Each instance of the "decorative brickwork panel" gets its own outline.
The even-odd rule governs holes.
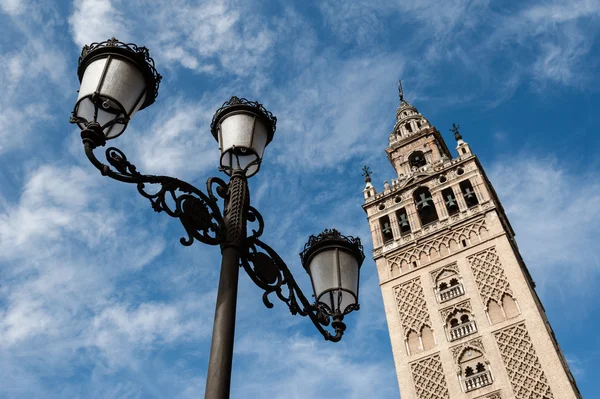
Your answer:
[[[482,252],[476,254],[468,258],[469,263],[482,299],[485,307],[491,298],[501,305],[503,295],[506,294],[513,296],[513,294],[501,264],[500,259],[494,247],[491,247]]]
[[[418,399],[449,399],[450,397],[443,371],[440,356],[436,354],[436,355],[430,357],[411,364],[412,376],[417,396]]]
[[[400,285],[394,288],[397,306],[401,322],[405,335],[412,329],[419,334],[424,325],[432,327],[431,321],[426,307],[426,303],[420,278],[416,278]]]
[[[458,311],[468,311],[469,313],[473,313],[471,305],[469,300],[467,300],[457,304],[441,310],[440,313],[443,322],[446,322],[449,316],[455,312]]]
[[[482,234],[487,234],[488,230],[486,226],[485,219],[479,219],[471,224],[439,234],[434,238],[400,253],[395,255],[390,256],[387,260],[390,270],[401,267],[404,265],[408,266],[415,262],[419,265],[432,261],[442,256],[459,251],[463,248],[463,239],[465,244],[472,245],[479,243],[482,239]]]
[[[546,377],[544,373],[524,323],[516,325],[494,333],[501,354],[510,380],[512,385],[514,394],[516,399],[554,399]]]
[[[445,273],[451,274],[451,273],[459,275],[459,270],[457,265],[458,264],[455,263],[451,264],[435,270],[430,273],[432,282],[435,285],[440,276]]]
[[[483,343],[481,338],[476,338],[460,345],[450,348],[453,356],[454,361],[458,366],[459,359],[462,354],[467,350],[471,348],[472,349],[476,349],[482,352],[480,353],[485,353]]]

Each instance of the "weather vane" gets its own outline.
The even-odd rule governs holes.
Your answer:
[[[372,174],[371,170],[370,169],[367,165],[364,165],[362,169],[363,172],[362,175],[363,176],[365,177],[365,181],[367,182],[371,181],[370,175]]]
[[[452,123],[452,127],[449,131],[453,132],[456,140],[462,140],[462,136],[460,132],[459,131],[460,127],[461,126],[454,123]]]
[[[402,82],[400,79],[398,82],[398,90],[401,103],[402,102],[404,101],[404,96],[403,91]]]

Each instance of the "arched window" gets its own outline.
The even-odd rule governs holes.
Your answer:
[[[379,219],[383,242],[385,243],[393,240],[393,234],[389,218],[389,216],[384,216]]]
[[[461,372],[459,378],[461,381],[464,391],[469,392],[484,387],[493,383],[491,374],[486,365],[487,363],[482,352],[481,351],[469,348],[463,352],[458,361]]]
[[[465,180],[460,183],[460,187],[466,203],[468,207],[471,207],[478,204],[478,200],[477,197],[469,180]]]
[[[410,165],[418,168],[419,167],[426,165],[426,160],[424,155],[422,151],[414,151],[409,157],[409,163]]]
[[[455,214],[459,212],[459,209],[457,201],[452,188],[447,188],[442,191],[442,195],[447,211],[450,216]]]
[[[423,187],[416,190],[413,195],[421,222],[422,226],[428,224],[438,220],[438,215],[436,211],[435,206],[431,194],[427,188]]]
[[[405,234],[410,233],[411,229],[408,219],[406,209],[402,208],[396,212],[396,214],[401,234]]]
[[[460,296],[464,294],[464,289],[461,282],[459,281],[459,277],[455,270],[448,269],[442,269],[435,278],[436,290],[436,296],[440,304],[444,302]]]
[[[477,332],[477,327],[475,321],[472,317],[472,314],[463,309],[457,309],[448,315],[446,327],[447,337],[449,341],[454,341],[475,333]]]

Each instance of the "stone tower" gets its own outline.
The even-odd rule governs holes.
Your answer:
[[[400,103],[386,153],[398,176],[385,184],[382,192],[377,192],[366,169],[365,205],[373,241],[373,255],[378,271],[402,399],[454,399],[458,398],[499,399],[575,399],[581,396],[536,293],[535,286],[518,250],[513,231],[499,200],[479,161],[456,127],[452,129],[456,138],[458,157],[453,157],[438,130],[405,99],[400,86]]]

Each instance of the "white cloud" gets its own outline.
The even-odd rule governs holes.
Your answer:
[[[111,38],[116,37],[122,41],[128,41],[130,36],[127,27],[128,23],[119,10],[122,9],[120,2],[115,5],[109,0],[83,0],[74,2],[75,9],[69,20],[75,43],[81,47],[81,46],[95,42],[100,42]]]
[[[216,106],[211,103],[202,100],[197,102],[187,101],[180,97],[176,97],[162,103],[151,123],[147,129],[136,127],[134,122],[118,143],[125,148],[132,148],[130,161],[137,165],[141,173],[177,176],[181,178],[196,178],[202,175],[205,169],[212,168],[216,173],[219,162],[219,155],[218,144],[210,132],[210,123]]]
[[[313,168],[325,166],[333,166],[343,161],[372,152],[374,147],[367,145],[366,137],[371,137],[372,132],[386,132],[390,124],[385,110],[391,106],[395,100],[393,95],[386,99],[381,99],[381,93],[387,91],[403,68],[403,58],[388,56],[358,58],[342,61],[326,53],[314,59],[311,66],[290,82],[286,91],[264,100],[267,107],[271,104],[277,104],[279,109],[270,108],[278,118],[278,128],[275,146],[278,151],[277,162],[291,168]],[[381,135],[387,138],[387,132]]]
[[[14,16],[22,14],[26,7],[26,2],[23,0],[0,0],[0,6],[3,12]]]
[[[296,335],[286,338],[272,334],[258,336],[250,334],[238,341],[236,348],[237,361],[243,366],[243,374],[234,377],[235,384],[232,397],[259,398],[269,397],[275,399],[291,398],[295,399],[306,398],[317,399],[335,397],[340,397],[360,399],[365,398],[392,398],[398,395],[397,387],[388,385],[390,375],[395,375],[394,369],[384,369],[380,363],[367,360],[360,360],[361,356],[342,343],[336,344],[304,338]],[[245,362],[250,362],[253,366],[246,366]],[[285,347],[285,353],[280,349]]]
[[[583,294],[592,288],[590,284],[600,272],[600,261],[592,250],[596,237],[600,236],[600,179],[591,171],[584,173],[572,171],[553,158],[536,158],[522,153],[514,157],[503,157],[497,160],[491,169],[490,178],[496,189],[517,234],[516,239],[535,280],[540,284],[542,290],[568,289],[578,287],[576,291]]]

